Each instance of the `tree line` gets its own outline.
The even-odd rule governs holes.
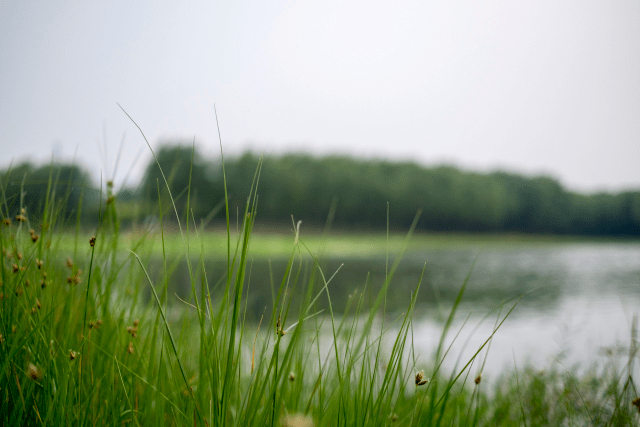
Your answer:
[[[77,221],[79,216],[82,222],[91,221],[98,215],[99,197],[99,189],[94,188],[88,172],[75,164],[65,164],[53,163],[48,165],[36,166],[29,162],[25,162],[18,165],[9,167],[4,170],[0,171],[0,217],[6,220],[12,219],[22,211],[29,212],[29,217],[36,220],[42,217],[45,209],[49,209],[49,217],[54,217],[63,222],[72,222]],[[84,203],[84,212],[82,208]]]
[[[423,211],[418,224],[418,229],[438,231],[506,232],[594,235],[640,235],[640,191],[628,191],[615,194],[603,193],[586,195],[568,191],[555,179],[543,176],[533,178],[507,172],[477,173],[446,165],[426,167],[413,162],[392,162],[380,160],[361,160],[345,156],[314,157],[303,153],[264,157],[259,177],[258,210],[261,220],[291,223],[291,215],[308,223],[324,224],[333,205],[333,223],[338,226],[380,229],[386,228],[388,202],[391,210],[390,227],[408,228],[419,210]],[[178,209],[185,209],[190,173],[192,206],[196,217],[203,218],[214,212],[225,195],[221,161],[205,159],[190,147],[181,145],[165,145],[157,151],[156,156],[166,175],[174,195],[178,195]],[[248,151],[240,156],[224,160],[224,168],[230,201],[233,207],[244,206],[260,156]],[[137,196],[155,204],[159,197],[167,197],[166,191],[157,182],[163,183],[157,165],[153,160],[148,165]]]
[[[489,173],[470,172],[448,165],[428,167],[412,162],[392,162],[381,160],[361,160],[345,156],[314,157],[303,153],[264,157],[259,175],[258,212],[261,221],[290,224],[292,215],[308,224],[323,225],[331,213],[334,226],[369,229],[385,229],[387,222],[387,201],[390,207],[390,227],[400,229],[409,227],[418,210],[422,211],[418,225],[420,230],[462,232],[502,232],[626,236],[640,235],[640,190],[613,193],[581,194],[566,190],[557,180],[545,176],[531,177],[500,171]],[[177,144],[167,144],[158,149],[155,154],[168,182],[179,213],[184,219],[188,202],[195,219],[215,222],[223,219],[224,183],[222,161],[204,158],[195,147]],[[58,199],[63,201],[65,215],[71,216],[83,194],[88,204],[85,208],[88,217],[97,216],[98,192],[92,185],[87,173],[77,166],[59,165],[36,167],[24,164],[1,173],[4,202],[2,213],[6,216],[16,212],[21,203],[36,211],[44,206],[47,189],[53,181]],[[159,198],[165,208],[171,205],[157,162],[153,159],[147,164],[143,178],[137,188],[128,188],[117,195],[118,202],[123,208],[137,203],[147,215],[157,210]],[[238,156],[224,159],[224,172],[231,209],[244,208],[260,157],[250,151]]]

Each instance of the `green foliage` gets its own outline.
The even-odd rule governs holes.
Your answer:
[[[516,423],[523,423],[527,425],[544,426],[570,425],[577,426],[587,425],[594,426],[628,426],[635,425],[640,417],[632,402],[637,393],[631,375],[630,365],[620,369],[613,360],[604,368],[596,369],[580,374],[576,373],[577,369],[569,371],[556,365],[544,370],[524,369],[517,377],[505,375],[497,384],[494,400],[497,404],[488,415],[487,419],[491,425],[510,425]]]
[[[640,191],[585,195],[567,191],[555,179],[548,177],[529,177],[503,172],[484,174],[464,171],[452,166],[425,167],[412,162],[365,161],[343,156],[314,157],[301,154],[265,157],[261,174],[258,210],[263,221],[288,225],[292,215],[304,221],[306,225],[322,227],[329,211],[333,211],[333,223],[342,228],[385,230],[387,202],[391,208],[390,228],[397,230],[409,228],[416,210],[423,211],[416,229],[443,232],[501,232],[586,235],[640,236]],[[56,204],[67,219],[72,218],[81,196],[85,202],[83,222],[95,222],[99,191],[91,187],[88,174],[75,165],[55,165],[36,168],[26,163],[0,173],[0,184],[7,202],[1,208],[2,217],[16,216],[21,205],[38,217],[46,199],[49,181],[52,185],[49,194],[63,204]],[[196,223],[222,222],[225,191],[221,162],[204,158],[194,144],[166,143],[157,150],[156,157],[166,176],[179,218],[186,219],[188,201]],[[121,200],[121,219],[124,225],[144,222],[145,216],[161,200],[166,210],[173,205],[154,159],[148,164],[138,189],[125,189],[115,196]],[[255,154],[246,151],[243,155],[225,160],[226,181],[231,216],[243,209],[253,178],[245,173],[259,161]]]
[[[293,238],[286,271],[274,286],[272,309],[257,326],[245,322],[250,283],[250,251],[257,211],[257,188],[267,167],[245,171],[251,178],[240,229],[234,240],[227,221],[227,266],[219,271],[204,271],[205,250],[200,250],[198,262],[192,262],[191,241],[198,247],[202,227],[193,229],[192,221],[177,220],[191,285],[190,299],[178,309],[169,304],[168,282],[177,262],[164,254],[161,267],[150,271],[150,256],[144,249],[143,241],[152,237],[167,245],[162,225],[156,235],[145,234],[128,241],[120,235],[118,199],[111,199],[111,183],[95,233],[87,234],[76,228],[74,251],[60,244],[65,230],[55,216],[45,217],[51,227],[35,228],[28,213],[0,225],[0,366],[0,425],[64,425],[353,426],[538,425],[635,425],[639,417],[631,402],[637,393],[632,377],[615,371],[603,378],[590,376],[570,384],[555,377],[526,374],[514,383],[510,377],[499,384],[496,392],[486,391],[479,375],[473,385],[466,383],[470,367],[492,336],[463,367],[450,375],[441,369],[450,337],[449,327],[466,288],[462,285],[443,331],[438,350],[430,363],[415,358],[412,317],[422,277],[416,284],[405,312],[388,321],[384,303],[404,249],[389,269],[380,292],[374,296],[364,292],[349,299],[342,317],[333,312],[331,280],[334,273],[323,269],[323,260],[308,250],[298,230]],[[53,207],[54,197],[47,193],[42,212],[64,212]],[[303,254],[312,256],[314,266],[307,271],[301,261]],[[156,205],[160,222],[165,223],[162,195]],[[168,190],[169,205],[178,214],[177,198]],[[189,213],[192,199],[188,188],[182,210]],[[216,283],[225,290],[219,298],[208,292]],[[326,299],[329,309],[320,312],[317,300]],[[296,310],[290,305],[294,296],[303,301]],[[418,222],[415,216],[403,248]],[[227,217],[232,207],[224,198]],[[424,366],[426,377],[415,375]],[[496,320],[497,329],[508,314]]]
[[[547,177],[530,178],[503,172],[487,174],[465,172],[453,166],[424,167],[412,162],[395,163],[377,160],[364,161],[342,156],[311,157],[300,153],[280,156],[266,157],[261,176],[259,212],[262,218],[270,222],[286,222],[291,215],[310,224],[323,225],[331,206],[336,205],[334,221],[337,226],[373,229],[385,229],[385,207],[388,201],[394,213],[390,226],[396,229],[409,227],[413,219],[412,212],[423,211],[417,229],[439,231],[502,232],[603,235],[640,235],[640,192],[628,192],[614,195],[606,194],[584,195],[568,192],[554,179]],[[200,161],[193,165],[193,194],[207,193],[208,197],[195,213],[196,217],[205,217],[223,197],[221,167],[216,161]],[[244,172],[259,160],[255,154],[248,152],[239,157],[228,159],[225,164],[230,203],[235,208],[243,205],[252,180]],[[171,171],[169,181],[174,194],[184,194],[188,179],[191,149],[180,146],[165,146],[158,153],[163,169]],[[152,201],[156,200],[155,183],[158,175],[150,163],[143,185],[143,194],[149,194]],[[194,158],[201,159],[196,151]]]
[[[0,172],[0,212],[3,217],[12,217],[18,214],[21,209],[25,209],[35,218],[42,218],[46,202],[50,198],[50,206],[56,208],[65,218],[70,218],[76,211],[82,198],[91,206],[95,206],[98,199],[96,191],[93,187],[88,173],[77,165],[63,164],[54,164],[36,167],[29,163],[23,163]]]
[[[221,171],[214,167],[212,163],[205,162],[197,150],[191,145],[162,145],[156,153],[158,164],[152,160],[148,165],[140,186],[143,198],[157,205],[158,197],[162,198],[164,206],[171,206],[168,190],[175,196],[176,208],[183,219],[186,213],[187,189],[191,189],[191,203],[197,217],[204,217],[224,198],[224,190],[221,180]],[[168,182],[168,189],[165,186],[158,165],[164,170]],[[160,192],[158,192],[158,184],[160,184]]]

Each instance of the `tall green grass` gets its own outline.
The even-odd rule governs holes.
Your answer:
[[[258,162],[247,202],[234,230],[231,210],[225,193],[227,257],[222,271],[205,271],[206,252],[200,238],[204,226],[193,217],[180,218],[174,206],[158,205],[159,229],[153,236],[141,235],[138,241],[122,239],[113,184],[109,181],[97,229],[83,231],[79,225],[80,204],[75,223],[58,208],[64,196],[56,193],[57,183],[53,172],[41,217],[36,222],[28,212],[8,212],[8,198],[23,196],[2,193],[0,244],[2,252],[0,316],[0,424],[5,425],[145,425],[274,426],[638,425],[638,412],[631,401],[638,395],[631,373],[637,353],[636,337],[632,337],[628,364],[580,376],[555,367],[543,373],[526,370],[507,376],[491,386],[482,381],[481,369],[492,334],[470,360],[461,361],[453,372],[445,372],[442,363],[450,355],[445,343],[458,331],[450,330],[466,286],[465,281],[445,323],[438,348],[429,361],[414,352],[413,315],[421,281],[417,282],[405,312],[391,317],[385,311],[386,296],[404,250],[387,267],[386,279],[378,294],[371,295],[368,278],[364,278],[364,289],[350,298],[344,313],[333,312],[331,280],[340,271],[326,271],[320,254],[308,249],[299,223],[292,223],[290,255],[284,276],[272,279],[273,299],[257,325],[246,320],[251,284],[251,254],[252,230],[259,213],[258,192],[261,166]],[[182,303],[168,293],[169,283],[179,261],[166,253],[165,213],[174,214],[191,283],[191,299]],[[162,243],[162,266],[151,271],[152,250],[142,243],[150,237]],[[511,303],[496,316],[494,334],[516,305]],[[73,253],[63,241],[71,232],[74,237]],[[402,247],[406,248],[417,221],[417,216]],[[319,309],[320,300],[327,301],[328,310]],[[312,258],[312,264],[303,263],[303,256]]]

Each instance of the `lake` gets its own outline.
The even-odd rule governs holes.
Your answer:
[[[567,369],[579,363],[584,369],[604,360],[617,359],[621,365],[627,360],[634,316],[640,315],[640,242],[620,241],[542,243],[448,246],[442,249],[412,247],[399,265],[390,285],[387,300],[387,318],[393,320],[406,308],[425,267],[414,318],[414,337],[416,350],[426,361],[433,354],[440,338],[443,323],[468,273],[468,284],[449,335],[449,342],[466,321],[447,359],[449,367],[453,367],[459,356],[466,362],[491,334],[501,307],[503,316],[520,296],[517,306],[494,336],[484,373],[495,376],[503,371],[529,364],[541,369],[560,362]],[[358,296],[367,287],[365,301],[371,301],[385,279],[386,261],[385,256],[358,256],[354,253],[337,257],[326,256],[320,263],[327,279],[339,270],[329,285],[334,310],[342,313],[349,297]],[[285,272],[286,260],[256,258],[250,266],[248,304],[248,320],[258,321],[263,312],[270,313],[272,297],[271,284],[277,289]],[[302,283],[306,283],[314,268],[310,256],[296,259],[294,271],[299,271],[298,281],[291,280],[294,310]],[[205,263],[210,283],[224,271],[226,264],[221,261],[209,260]],[[186,298],[189,293],[186,269],[179,269],[179,295]],[[326,308],[326,296],[322,295],[320,306]]]
[[[640,313],[640,245],[625,243],[551,245],[537,248],[513,247],[481,251],[469,282],[470,299],[463,306],[453,328],[458,330],[465,315],[472,314],[461,336],[459,343],[469,339],[467,350],[462,351],[458,344],[456,353],[464,352],[466,361],[493,331],[496,315],[482,322],[477,330],[471,331],[481,320],[486,311],[504,299],[519,294],[523,295],[520,303],[494,336],[486,369],[495,373],[528,363],[541,369],[559,361],[567,369],[578,363],[584,368],[614,357],[621,366],[627,359],[634,317]],[[418,347],[428,354],[437,343],[437,333],[442,327],[427,316],[418,322],[415,332]],[[433,263],[452,268],[450,261],[456,255],[446,253],[433,254]],[[444,275],[434,281],[436,286],[447,286],[454,283]],[[483,290],[489,297],[483,297]]]

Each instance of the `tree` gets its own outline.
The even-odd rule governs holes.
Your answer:
[[[171,208],[171,202],[160,168],[164,173],[179,214],[184,217],[188,198],[190,197],[189,205],[197,219],[207,215],[218,203],[224,197],[219,170],[212,162],[206,162],[195,147],[184,145],[174,141],[164,143],[156,152],[157,163],[153,158],[147,166],[141,185],[141,191],[144,198],[153,203],[157,203],[159,195],[162,199],[163,208]]]
[[[84,196],[88,203],[85,207],[91,208],[98,202],[97,192],[93,187],[88,173],[79,166],[74,164],[52,164],[36,167],[30,163],[26,162],[2,172],[0,184],[3,192],[0,196],[3,202],[2,211],[3,216],[11,217],[15,215],[23,208],[27,210],[32,217],[41,217],[48,195],[50,206],[62,212],[67,218],[78,209],[80,199]]]

